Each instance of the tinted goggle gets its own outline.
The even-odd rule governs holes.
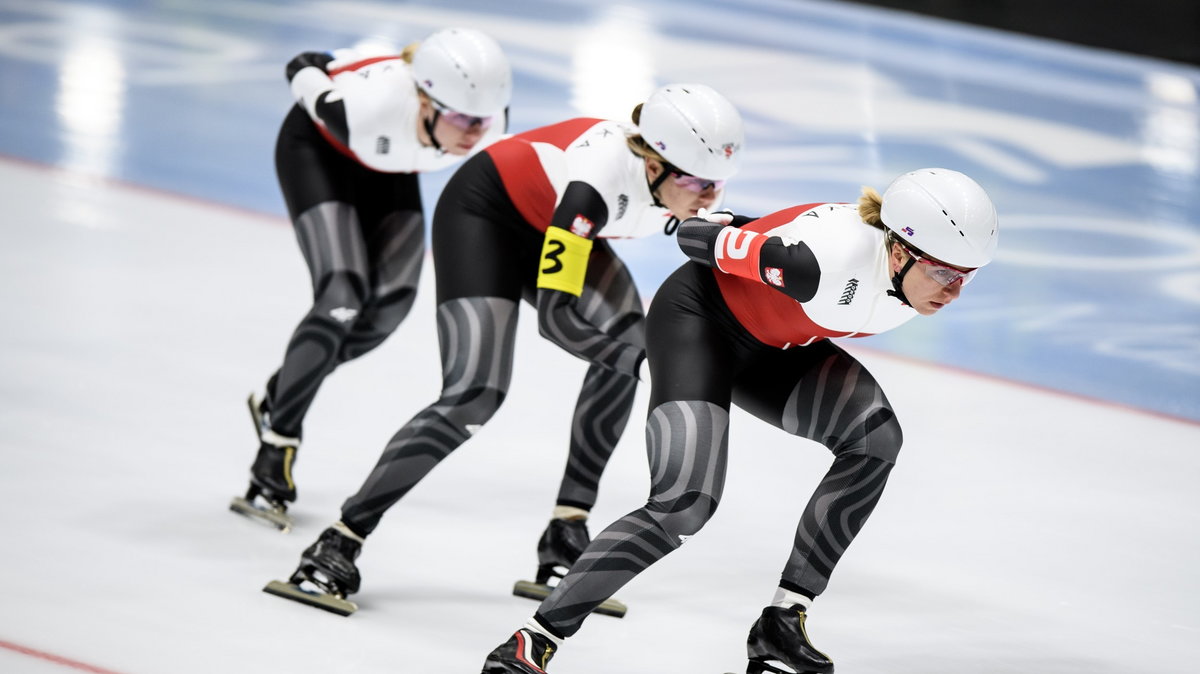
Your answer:
[[[948,286],[960,280],[964,286],[971,280],[977,271],[977,268],[965,271],[922,257],[909,248],[905,247],[905,251],[921,265],[926,275],[943,286]]]
[[[489,129],[493,122],[495,116],[487,116],[483,117],[470,115],[454,111],[435,99],[430,98],[430,102],[439,115],[454,127],[464,131],[472,129],[473,127],[485,131]]]
[[[725,180],[712,180],[692,175],[682,171],[673,166],[668,167],[675,185],[691,192],[699,194],[710,188],[716,191],[722,190],[726,182]]]

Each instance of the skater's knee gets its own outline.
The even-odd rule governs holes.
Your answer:
[[[682,542],[681,537],[686,538],[699,532],[715,513],[719,503],[719,496],[703,491],[689,491],[669,501],[657,500],[652,497],[646,507],[652,518],[669,534],[669,538],[677,544]]]
[[[366,295],[362,281],[358,275],[345,272],[327,274],[318,283],[315,294],[312,315],[319,316],[330,320],[348,333],[362,312]]]
[[[411,309],[414,296],[413,289],[407,288],[401,292],[394,294],[391,298],[382,300],[370,299],[365,303],[339,353],[339,363],[343,363],[362,356],[382,344],[398,327]]]
[[[415,300],[415,288],[405,287],[380,297],[374,297],[367,301],[362,309],[364,322],[369,325],[372,332],[386,336],[395,330],[403,321],[411,310]]]
[[[490,386],[480,386],[457,392],[451,397],[443,396],[438,405],[443,410],[441,415],[454,425],[465,431],[467,435],[473,434],[478,427],[488,422],[500,408],[506,396],[506,389]]]
[[[901,427],[893,411],[887,407],[881,407],[866,417],[859,428],[859,432],[851,435],[831,448],[836,456],[851,455],[860,455],[872,457],[892,464],[896,463],[903,441],[903,435]]]

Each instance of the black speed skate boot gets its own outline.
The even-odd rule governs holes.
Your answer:
[[[834,664],[827,656],[816,649],[808,638],[805,627],[806,613],[802,606],[797,605],[790,608],[772,606],[766,607],[750,631],[747,643],[748,659],[747,674],[779,673],[784,674],[831,674],[834,670]]]
[[[357,611],[357,605],[347,600],[347,596],[359,590],[361,578],[355,562],[361,552],[363,539],[355,535],[339,522],[323,531],[317,541],[302,553],[300,564],[287,583],[272,580],[262,591],[345,616]]]
[[[556,650],[555,644],[548,637],[526,628],[521,628],[507,641],[492,651],[485,661],[481,674],[544,674],[546,666]]]
[[[552,519],[540,538],[537,546],[538,564],[536,583],[545,585],[549,583],[550,578],[563,578],[591,541],[584,519]]]
[[[535,582],[517,581],[512,594],[540,601],[548,596],[559,579],[565,576],[589,544],[590,540],[585,519],[572,519],[556,518],[551,520],[539,540],[537,548],[538,564]],[[617,600],[609,599],[595,609],[596,613],[618,617],[623,617],[627,610],[626,606]],[[551,584],[551,578],[555,579],[555,584]]]
[[[284,506],[297,498],[297,491],[292,476],[292,469],[299,443],[286,443],[280,446],[265,440],[260,445],[257,456],[251,468],[251,484],[253,489],[269,501]]]
[[[250,485],[244,497],[234,498],[230,505],[231,510],[285,532],[291,529],[293,521],[287,510],[288,504],[296,500],[297,492],[292,476],[292,470],[299,444],[298,438],[285,438],[268,430],[263,433],[258,452],[251,468]]]

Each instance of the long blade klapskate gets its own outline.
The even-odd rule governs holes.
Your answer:
[[[513,595],[539,601],[543,600],[555,589],[550,585],[521,580],[516,582],[513,589]],[[598,614],[621,618],[625,617],[627,610],[627,606],[619,600],[609,599],[601,603],[594,611]]]
[[[254,521],[277,529],[284,533],[289,532],[294,524],[293,518],[282,508],[274,507],[269,508],[261,507],[255,503],[242,497],[234,497],[230,504],[230,510]]]
[[[307,590],[295,584],[281,581],[273,580],[263,587],[263,592],[295,601],[300,603],[343,616],[348,616],[357,611],[358,607],[355,603],[335,595]]]

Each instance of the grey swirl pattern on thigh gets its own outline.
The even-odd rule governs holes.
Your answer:
[[[443,386],[439,399],[417,414],[392,437],[377,464],[359,492],[344,502],[342,520],[364,536],[374,529],[385,511],[406,494],[438,464],[492,417],[504,400],[511,378],[518,304],[505,298],[459,298],[442,303],[438,308],[438,330],[442,356]]]
[[[371,262],[369,295],[339,354],[339,362],[345,362],[359,357],[380,345],[405,319],[414,303],[424,256],[424,236],[423,219],[420,211],[396,211],[384,218],[367,244]]]
[[[671,401],[658,406],[647,420],[646,433],[651,472],[651,496],[644,506],[624,516],[598,534],[556,590],[539,607],[538,618],[565,636],[573,634],[592,610],[642,571],[677,548],[692,535],[699,531],[715,512],[723,489],[727,463],[728,411],[711,403],[700,401]]]
[[[784,407],[781,425],[784,430],[822,443],[833,452],[835,459],[808,502],[797,528],[793,549],[782,575],[783,584],[814,597],[825,590],[835,567],[863,526],[881,497],[903,441],[901,428],[889,402],[875,379],[857,360],[838,349],[798,381]]]
[[[889,402],[875,379],[857,360],[839,350],[822,362],[796,384],[785,404],[781,426],[785,431],[822,443],[838,456],[848,454],[869,455],[891,463],[895,463],[902,441],[901,429]]]
[[[367,291],[368,260],[356,213],[350,205],[340,202],[322,202],[302,213],[295,221],[295,234],[310,271],[313,289],[313,305],[291,336],[271,394],[271,423],[273,430],[285,436],[298,437],[305,417],[323,381],[339,365],[339,355],[361,311]]]

